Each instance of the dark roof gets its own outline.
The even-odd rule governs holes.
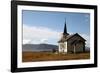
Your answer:
[[[67,38],[62,37],[58,42],[65,42],[66,41],[74,35],[73,33],[72,35],[68,35],[66,36]]]
[[[76,35],[80,37],[85,41],[87,41],[77,33],[76,34],[68,35],[67,34],[67,38],[63,38],[63,37],[57,42],[63,42],[67,41],[71,38]]]

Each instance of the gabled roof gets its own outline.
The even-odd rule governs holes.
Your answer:
[[[76,34],[68,35],[67,34],[67,38],[63,38],[63,36],[58,42],[58,43],[67,41],[73,37],[73,36],[77,36],[81,37],[85,42],[86,40],[77,33]]]
[[[74,35],[74,34],[70,35],[67,35],[66,38],[62,37],[58,42],[58,43],[61,42],[65,42],[66,41]]]

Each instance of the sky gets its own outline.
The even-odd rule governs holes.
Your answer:
[[[79,33],[81,36],[87,40],[86,43],[86,44],[89,48],[90,44],[90,41],[89,43],[90,39],[90,14],[88,13],[83,13],[67,12],[56,12],[41,11],[27,10],[23,10],[22,12],[22,16],[23,32],[23,44],[28,44],[26,43],[35,44],[45,43],[57,45],[59,43],[57,43],[59,39],[60,39],[64,29],[64,25],[66,21],[67,28],[67,32],[70,34]]]

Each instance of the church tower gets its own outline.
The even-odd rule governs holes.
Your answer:
[[[59,46],[59,52],[62,53],[67,53],[67,40],[66,42],[67,37],[69,34],[67,32],[66,21],[65,19],[64,30],[61,38],[58,42]]]
[[[67,33],[66,21],[65,19],[64,30],[62,36],[63,39],[66,39],[69,34],[70,33]]]

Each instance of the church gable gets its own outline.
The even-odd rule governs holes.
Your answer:
[[[68,52],[83,52],[85,48],[85,42],[86,40],[77,33],[75,34],[68,39],[67,40],[67,47],[68,49],[67,48]]]
[[[63,35],[63,37],[61,37],[61,39],[57,42],[61,43],[59,42],[66,42],[72,40],[78,40],[87,41],[77,33],[76,34],[70,35]]]
[[[79,40],[84,41],[82,42],[86,41],[84,38],[77,33],[71,36],[70,34],[70,37],[67,38],[67,41]]]

